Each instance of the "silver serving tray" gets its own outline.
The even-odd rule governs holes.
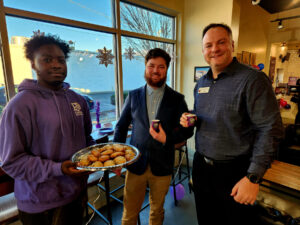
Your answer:
[[[135,150],[135,156],[132,160],[128,161],[125,163],[112,166],[102,167],[97,167],[81,166],[77,166],[77,169],[83,170],[94,171],[98,171],[103,170],[101,171],[109,170],[113,170],[117,168],[124,167],[133,163],[137,161],[140,156],[140,153],[138,149],[134,146],[127,144],[115,142],[111,142],[107,143],[103,143],[90,146],[80,150],[73,155],[71,161],[77,164],[80,160],[81,156],[86,154],[92,151],[92,150],[100,148],[106,145],[118,144],[126,146],[129,146],[134,152]]]

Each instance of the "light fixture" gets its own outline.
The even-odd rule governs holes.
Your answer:
[[[269,21],[272,22],[278,22],[278,27],[276,28],[281,29],[283,28],[282,22],[285,20],[298,19],[300,18],[300,15],[298,15],[289,17],[278,18],[274,20]]]
[[[261,0],[252,0],[252,5],[258,5],[259,4]]]
[[[283,20],[279,20],[278,25],[278,27],[277,27],[279,30],[283,28],[282,21]]]
[[[281,43],[280,46],[281,47],[285,47],[287,44],[285,41]]]

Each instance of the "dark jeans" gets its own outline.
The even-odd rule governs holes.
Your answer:
[[[197,151],[194,156],[192,178],[193,176],[193,186],[195,198],[198,222],[199,225],[212,225],[216,224],[229,225],[259,225],[255,215],[253,206],[242,205],[234,201],[233,197],[229,196],[233,187],[240,179],[246,175],[249,164],[249,159],[237,160],[231,163],[227,163],[214,165],[210,165],[205,162],[203,157]]]
[[[66,205],[39,213],[34,213],[34,214],[23,212],[19,210],[19,217],[23,225],[81,225],[83,224],[83,220],[84,210],[86,206],[87,202],[87,195],[85,190],[84,193],[81,195],[74,201]]]

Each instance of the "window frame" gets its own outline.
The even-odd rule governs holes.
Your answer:
[[[123,84],[122,61],[122,51],[121,41],[122,37],[130,37],[150,40],[153,41],[163,42],[174,45],[174,55],[177,56],[177,27],[178,13],[172,10],[167,9],[153,3],[148,3],[135,0],[112,0],[112,5],[114,21],[113,27],[108,27],[75,20],[54,16],[7,7],[4,6],[3,0],[0,0],[0,31],[2,43],[1,52],[3,64],[3,68],[5,87],[7,95],[7,102],[16,94],[15,92],[11,60],[10,56],[9,43],[6,22],[6,16],[10,16],[50,23],[72,27],[108,33],[112,34],[114,38],[114,52],[116,53],[115,74],[116,117],[119,118],[124,101],[123,96]],[[120,2],[143,8],[147,10],[174,18],[174,25],[173,29],[174,35],[174,39],[163,38],[129,31],[123,30],[121,28],[120,13]],[[176,70],[177,64],[176,57],[173,57],[173,66],[169,68],[172,75],[170,78],[171,83],[171,87],[175,88],[175,83],[177,75]]]

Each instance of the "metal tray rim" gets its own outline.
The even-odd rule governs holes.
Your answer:
[[[71,157],[72,162],[78,162],[78,158],[82,155],[87,153],[87,152],[91,151],[95,148],[97,148],[101,147],[105,145],[109,145],[118,144],[125,145],[130,147],[136,152],[136,156],[131,160],[125,163],[112,166],[104,167],[98,167],[80,166],[75,167],[80,170],[95,171],[102,171],[120,168],[121,167],[125,167],[137,161],[141,155],[139,150],[134,146],[129,144],[117,142],[108,142],[106,143],[102,143],[93,145],[82,149],[73,154],[72,159]]]

